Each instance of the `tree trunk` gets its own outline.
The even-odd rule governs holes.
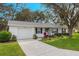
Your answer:
[[[70,28],[68,28],[69,37],[72,37],[73,28],[68,27]]]

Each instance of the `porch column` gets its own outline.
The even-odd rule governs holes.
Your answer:
[[[58,29],[59,28],[56,29],[57,31],[56,33],[58,33]]]

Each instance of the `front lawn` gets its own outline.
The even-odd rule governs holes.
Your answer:
[[[0,43],[0,56],[25,56],[24,52],[22,51],[18,43],[16,42],[8,42],[4,43]]]
[[[66,37],[68,36],[55,37],[53,38],[52,36],[51,40],[45,39],[42,40],[42,42],[44,42],[53,46],[58,47],[56,48],[61,48],[66,49],[79,51],[79,33],[74,33],[72,37],[73,38]]]

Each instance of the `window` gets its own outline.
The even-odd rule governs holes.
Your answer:
[[[49,30],[49,28],[45,28],[45,32],[48,32]]]
[[[52,33],[58,33],[58,28],[52,28]]]
[[[35,28],[36,35],[37,34],[43,33],[42,32],[42,28]]]
[[[66,29],[64,28],[62,28],[62,33],[66,33]]]

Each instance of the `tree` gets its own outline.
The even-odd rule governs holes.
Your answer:
[[[28,9],[23,9],[22,11],[16,14],[16,20],[24,21],[33,22],[42,22],[46,17],[44,13],[42,12],[35,11],[31,11]]]
[[[4,16],[0,16],[6,19],[6,16],[5,16],[8,12],[9,14],[9,12],[11,9],[11,7],[7,6],[4,5],[6,4],[0,3],[0,14]]]
[[[8,30],[8,24],[7,20],[4,19],[4,18],[5,16],[4,15],[7,14],[5,13],[9,11],[7,10],[10,10],[8,6],[4,6],[4,4],[2,3],[0,3],[0,15],[3,15],[4,16],[3,18],[2,16],[0,16],[0,18],[1,18],[3,19],[0,19],[0,31],[6,30],[7,32]]]
[[[22,9],[22,11],[16,14],[16,19],[14,20],[26,21],[32,21],[31,15],[31,11],[28,9]]]
[[[61,4],[57,3],[59,4],[53,3],[49,3],[51,4],[45,4],[47,8],[48,6],[48,9],[52,9],[52,11],[54,11],[54,14],[58,15],[58,17],[60,17],[61,22],[67,26],[68,28],[69,35],[71,38],[73,29],[75,26],[79,21],[79,4],[69,3],[63,4],[65,3],[59,3]],[[53,14],[53,13],[52,13],[52,14]]]
[[[36,11],[32,13],[32,17],[33,21],[38,22],[46,21],[44,20],[48,17],[43,13],[45,12],[40,11]]]
[[[8,7],[8,11],[7,9],[8,12],[4,14],[6,15],[3,16],[8,17],[8,19],[13,20],[15,20],[15,15],[21,11],[21,10],[25,8],[24,6],[26,5],[23,3],[10,3],[8,4],[4,4],[5,7]]]
[[[8,21],[4,19],[2,20],[0,20],[0,31],[4,31],[2,30],[7,31],[8,31],[8,27],[9,29],[8,25]]]

